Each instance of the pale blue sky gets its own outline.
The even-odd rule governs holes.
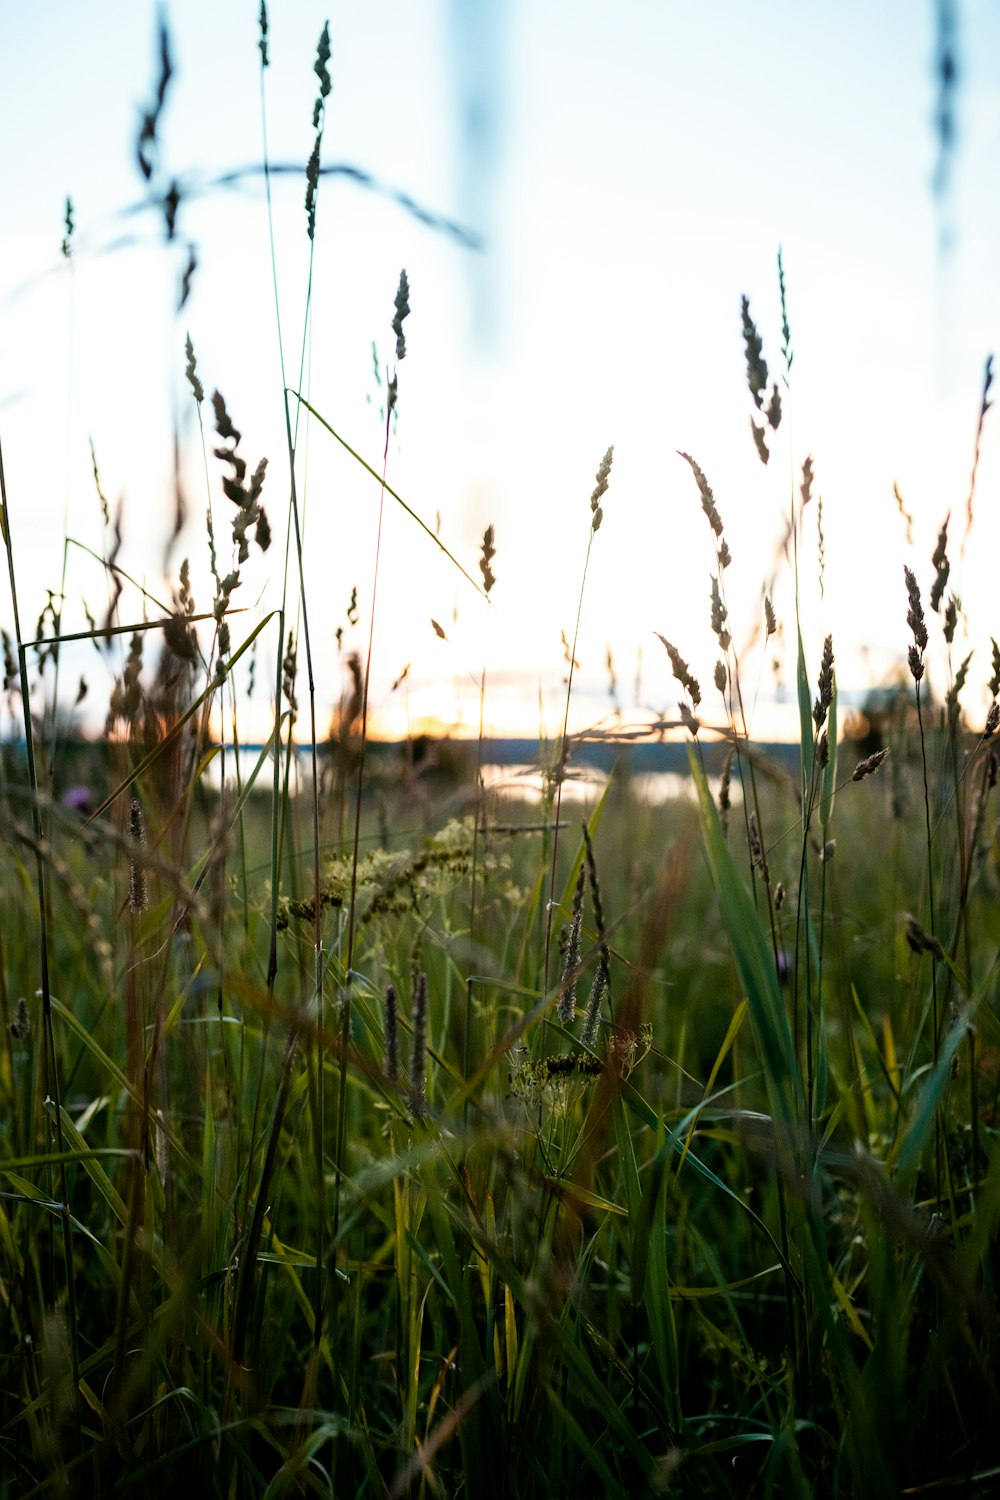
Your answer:
[[[559,694],[561,629],[572,632],[594,472],[609,441],[617,445],[603,528],[595,541],[581,628],[581,716],[604,713],[604,649],[612,646],[626,709],[642,651],[640,698],[648,708],[677,702],[656,630],[675,642],[711,689],[708,531],[680,448],[693,453],[713,484],[735,559],[727,580],[736,641],[749,634],[781,534],[790,467],[812,452],[825,507],[827,597],[817,598],[814,529],[806,527],[806,645],[812,659],[832,629],[844,687],[884,670],[906,652],[904,560],[926,581],[938,525],[951,508],[957,583],[972,615],[973,681],[985,681],[998,540],[996,446],[987,419],[976,535],[959,570],[957,553],[985,355],[999,346],[1000,13],[984,0],[960,3],[959,135],[947,219],[954,243],[941,253],[942,210],[933,197],[933,7],[929,0],[812,4],[625,0],[613,11],[599,3],[397,4],[330,9],[333,58],[323,160],[350,163],[484,236],[476,255],[360,186],[325,179],[319,198],[310,387],[314,403],[373,462],[382,455],[369,344],[390,356],[392,297],[405,264],[413,308],[389,478],[471,569],[484,525],[496,524],[498,581],[486,644],[478,602],[395,512],[387,529],[376,654],[381,704],[449,715],[488,651],[497,724],[537,728],[539,694]],[[182,377],[184,330],[191,329],[207,386],[223,390],[251,463],[268,454],[267,503],[280,534],[288,488],[268,244],[260,182],[204,193],[181,206],[180,245],[165,249],[156,214],[121,215],[144,196],[133,155],[139,109],[155,83],[155,6],[133,0],[52,1],[44,6],[5,5],[0,81],[5,142],[0,223],[0,425],[26,618],[59,580],[63,519],[91,547],[101,542],[86,442],[93,435],[108,495],[125,494],[126,566],[157,584],[169,519],[172,408],[179,403],[188,442],[196,432]],[[161,128],[165,172],[199,183],[261,157],[255,0],[177,0],[166,9],[176,70]],[[328,663],[320,692],[336,696],[331,640],[354,583],[369,605],[377,489],[313,429],[306,482],[312,629]],[[313,55],[326,10],[298,0],[272,6],[267,118],[272,159],[304,162],[312,143]],[[783,245],[795,359],[790,439],[763,471],[750,442],[738,299],[748,293],[774,374],[780,366],[775,254]],[[301,179],[275,183],[279,289],[289,375],[297,369],[307,258]],[[194,519],[173,562],[189,551],[205,606],[204,487],[193,447],[187,489]],[[101,602],[100,574],[76,561],[69,577],[68,627]],[[171,304],[189,236],[200,254],[193,296],[179,322]],[[72,275],[58,261],[65,193],[74,197],[79,245]],[[276,568],[257,570],[240,603],[277,603]],[[911,552],[891,495],[897,480],[916,518]],[[461,125],[473,107],[486,128],[473,150]],[[385,694],[406,661],[412,662],[410,696]],[[791,624],[791,596],[779,586],[777,612]],[[103,689],[93,651],[85,661],[96,694]],[[213,475],[219,526],[226,506]]]

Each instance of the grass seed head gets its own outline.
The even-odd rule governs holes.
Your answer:
[[[769,452],[766,441],[766,432],[763,424],[759,424],[751,417],[750,422],[754,443],[761,462],[766,465],[769,461]]]
[[[577,971],[580,965],[583,897],[587,871],[586,863],[582,861],[575,885],[571,921],[566,930],[565,954],[557,1012],[557,1019],[565,1026],[570,1025],[575,1017]]]
[[[701,699],[700,685],[691,673],[688,665],[674,646],[661,633],[655,632],[667,651],[671,664],[673,674],[690,696],[693,708],[697,708]]]
[[[399,1069],[398,1054],[398,1004],[395,986],[391,982],[386,987],[384,1029],[385,1060],[386,1072],[390,1081],[397,1082]]]
[[[424,1118],[427,1114],[426,1091],[427,1022],[427,975],[422,969],[418,974],[415,982],[411,1023],[412,1027],[411,1052],[409,1074],[409,1101],[411,1111],[415,1118]]]
[[[682,724],[693,736],[697,736],[701,726],[698,718],[692,711],[686,702],[679,703],[679,712]]]
[[[157,148],[157,129],[167,90],[173,71],[169,46],[169,36],[165,22],[161,20],[159,34],[160,72],[153,104],[142,114],[136,148],[137,161],[142,175],[147,182],[152,178],[156,162]]]
[[[295,688],[297,673],[297,649],[293,630],[288,631],[286,650],[282,664],[282,694],[290,709],[293,722],[297,712],[298,706]]]
[[[954,729],[958,724],[960,716],[960,695],[966,683],[972,656],[971,651],[958,668],[953,682],[946,694],[946,717],[949,728]]]
[[[406,356],[406,349],[405,338],[402,327],[403,321],[410,313],[408,280],[405,268],[401,270],[397,292],[394,301],[394,314],[391,325],[396,338],[396,361],[400,361]]]
[[[913,546],[913,518],[906,508],[905,501],[898,484],[894,480],[893,491],[899,513],[905,524],[905,538],[908,546]]]
[[[193,279],[198,263],[195,245],[191,242],[188,247],[188,258],[182,275],[176,311],[179,315],[183,310],[189,300]]]
[[[767,387],[769,379],[768,368],[763,353],[762,341],[750,313],[749,299],[744,295],[741,299],[741,315],[746,357],[747,379],[749,388],[754,404],[758,411],[763,408],[763,393]]]
[[[203,403],[205,395],[203,386],[197,372],[197,363],[192,341],[188,332],[185,342],[186,363],[185,368],[185,376],[192,390],[194,399],[199,406]]]
[[[834,681],[834,657],[832,645],[832,635],[825,638],[818,682],[818,694],[813,707],[813,720],[818,731],[826,721],[827,715],[833,699]]]
[[[19,997],[16,1006],[15,1015],[9,1024],[10,1033],[15,1040],[25,1040],[30,1034],[30,1021],[25,997]]]
[[[857,763],[851,778],[855,782],[860,781],[873,774],[878,770],[889,753],[889,747],[884,747]]]
[[[19,683],[19,669],[11,638],[6,629],[1,629],[0,634],[2,638],[2,647],[4,663],[4,670],[3,691],[7,693],[12,691]]]
[[[585,848],[586,865],[589,881],[595,928],[599,937],[603,942],[605,934],[605,925],[601,892],[592,842],[589,830],[585,823],[582,830]]]
[[[270,62],[268,48],[268,14],[265,0],[261,0],[259,15],[259,36],[258,47],[261,54],[261,68],[267,68]]]
[[[576,1012],[576,990],[577,972],[580,962],[582,919],[582,912],[576,911],[569,925],[565,951],[565,956],[558,1003],[556,1012],[558,1021],[565,1026],[572,1025]]]
[[[721,539],[723,531],[723,523],[715,501],[714,494],[703,471],[697,463],[688,453],[678,450],[679,456],[683,458],[690,466],[698,488],[702,506],[716,537]]]
[[[930,606],[935,613],[939,613],[950,572],[950,565],[947,555],[947,536],[950,514],[945,519],[940,529],[932,560],[935,576],[930,595]]]
[[[320,165],[320,151],[321,137],[318,133],[307,164],[306,174],[307,178],[307,186],[305,198],[305,207],[307,215],[307,234],[310,241],[314,241],[316,218],[316,197],[318,189]]]
[[[726,627],[727,617],[726,607],[722,600],[719,582],[718,578],[713,576],[711,580],[711,627],[717,638],[720,648],[724,653],[728,650],[731,643],[731,636]]]
[[[129,910],[134,915],[141,913],[146,909],[148,902],[145,874],[141,862],[141,850],[145,843],[144,821],[141,804],[138,799],[133,797],[130,802],[128,839],[130,847],[129,868]]]
[[[591,529],[594,534],[599,528],[603,519],[603,510],[600,503],[603,496],[607,492],[612,462],[614,449],[612,444],[606,451],[600,463],[596,476],[596,482],[590,500],[592,515]]]
[[[601,961],[595,976],[587,1006],[584,1026],[581,1036],[582,1045],[589,1049],[595,1049],[603,1002],[608,989],[608,973],[604,954],[606,950],[602,949]]]
[[[907,616],[907,623],[914,637],[914,642],[908,649],[908,664],[915,682],[919,682],[923,675],[923,654],[928,642],[925,620],[918,583],[912,571],[904,564],[904,575],[909,605]]]
[[[785,365],[786,378],[790,373],[794,357],[791,345],[790,329],[787,312],[786,287],[782,251],[780,247],[777,255],[780,302],[782,322],[782,354]]]
[[[494,528],[491,523],[486,529],[483,536],[479,566],[483,579],[483,585],[484,593],[488,596],[496,580],[491,566],[492,560],[495,555],[494,536]]]
[[[750,811],[747,827],[748,835],[748,844],[752,867],[759,870],[765,885],[769,884],[770,880],[769,871],[760,835],[756,811]]]
[[[61,253],[65,259],[70,259],[72,254],[72,238],[74,231],[73,207],[71,198],[67,196],[65,201],[64,222],[64,237],[61,243]]]
[[[725,833],[728,828],[728,820],[731,807],[731,799],[730,795],[732,763],[734,753],[731,747],[726,754],[721,774],[718,797],[718,805],[721,825]]]
[[[911,913],[904,913],[903,916],[906,941],[912,952],[918,956],[928,952],[940,960],[944,960],[944,954],[942,946],[937,937],[926,932],[916,918]]]
[[[325,101],[332,89],[332,83],[328,69],[328,65],[331,58],[331,49],[329,31],[329,21],[326,20],[317,47],[317,53],[313,69],[319,81],[319,101]],[[264,20],[264,28],[266,31],[266,14]],[[314,118],[314,127],[319,121]]]

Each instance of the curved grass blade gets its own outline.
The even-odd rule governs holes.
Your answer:
[[[287,388],[287,394],[295,397],[348,453],[366,470],[387,495],[393,498],[478,593],[489,602],[488,597],[480,586],[422,519],[383,478],[332,426],[311,404],[305,397],[292,388]]]

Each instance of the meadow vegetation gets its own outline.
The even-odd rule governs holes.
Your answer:
[[[422,775],[411,757],[393,776],[367,752],[371,645],[348,662],[343,685],[320,681],[307,625],[310,586],[294,479],[300,418],[331,428],[285,376],[290,495],[275,495],[219,394],[206,395],[192,338],[178,344],[205,444],[213,605],[197,610],[187,565],[128,619],[108,513],[108,609],[83,634],[118,665],[89,804],[67,794],[81,774],[64,730],[60,593],[32,631],[17,611],[17,495],[2,495],[9,583],[0,797],[3,864],[0,934],[0,1494],[15,1495],[174,1493],[227,1496],[788,1496],[992,1495],[998,1480],[997,1220],[1000,1215],[997,776],[1000,652],[993,642],[989,708],[964,705],[969,662],[952,660],[960,604],[949,591],[947,522],[925,576],[899,570],[900,654],[907,672],[887,712],[844,734],[833,640],[802,641],[797,602],[817,582],[812,459],[800,459],[786,507],[801,770],[791,778],[752,742],[725,582],[731,559],[708,455],[684,455],[717,559],[705,622],[663,620],[663,672],[676,680],[689,753],[691,798],[651,806],[623,768],[579,815],[564,793],[573,762],[571,663],[563,734],[539,751],[547,780],[541,806],[485,793],[474,746],[463,785]],[[781,375],[772,378],[748,300],[741,307],[750,419],[747,462],[770,461],[791,389],[792,347],[781,261]],[[262,633],[277,644],[271,735],[249,770],[238,731],[246,668]],[[286,571],[283,607],[249,626],[232,601],[252,550]],[[171,226],[172,184],[157,181],[156,128],[172,69],[164,31],[160,78],[138,139],[138,161]],[[316,237],[330,46],[325,28],[316,57],[315,147],[306,174],[305,234]],[[604,506],[615,504],[611,448],[580,504],[580,545],[599,547]],[[396,362],[387,388],[386,441],[402,365],[410,289],[402,273],[391,310]],[[685,659],[705,625],[718,646],[712,711]],[[489,527],[470,573],[486,602],[503,563],[503,540]],[[765,596],[754,651],[765,652],[779,622]],[[316,722],[323,696],[341,701],[329,735]],[[726,749],[721,771],[706,774],[705,740]],[[403,504],[374,463],[383,506]],[[586,610],[585,574],[567,616]],[[261,77],[270,59],[261,5]]]

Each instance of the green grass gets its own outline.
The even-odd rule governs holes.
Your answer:
[[[113,742],[88,760],[100,807],[86,820],[58,801],[85,753],[60,732],[61,614],[52,607],[34,644],[16,613],[17,551],[4,493],[3,533],[14,605],[0,748],[0,1007],[0,1494],[196,1495],[564,1496],[993,1494],[1000,1471],[997,1386],[1000,1051],[996,980],[1000,933],[993,735],[966,721],[943,584],[931,599],[930,648],[945,660],[948,694],[937,704],[914,672],[880,727],[890,758],[853,782],[864,747],[843,737],[832,644],[797,642],[802,772],[792,783],[756,751],[744,724],[740,665],[725,608],[726,534],[703,470],[688,460],[717,548],[717,686],[733,753],[729,812],[702,769],[701,687],[671,646],[691,739],[692,800],[655,808],[638,798],[624,766],[578,824],[560,782],[573,750],[568,709],[541,809],[490,798],[442,778],[415,811],[412,773],[365,754],[368,663],[327,755],[317,740],[315,704],[339,689],[316,679],[305,630],[308,576],[294,494],[285,544],[265,549],[286,589],[282,609],[249,628],[229,605],[246,547],[265,546],[260,487],[216,403],[233,538],[212,522],[213,609],[199,618],[180,578],[172,608],[148,599],[148,619],[107,621],[132,647],[112,695]],[[238,777],[240,674],[262,632],[277,646],[273,730],[251,776]],[[747,303],[742,314],[757,455],[774,443],[779,411]],[[788,502],[796,605],[806,584],[811,462]],[[312,769],[301,782],[291,760],[301,617]],[[579,536],[589,558],[611,465],[608,453]],[[288,392],[288,453],[294,469],[300,401]],[[579,910],[579,956],[568,973],[562,946]],[[387,504],[404,504],[387,482],[384,468],[364,462]],[[209,788],[225,726],[225,793]],[[394,1072],[387,1047],[390,985],[397,999]],[[557,1020],[560,998],[576,983],[573,1021]],[[493,530],[479,566],[488,593]],[[567,582],[567,615],[587,606]],[[900,579],[900,655],[908,644]],[[455,819],[458,789],[476,810]]]

